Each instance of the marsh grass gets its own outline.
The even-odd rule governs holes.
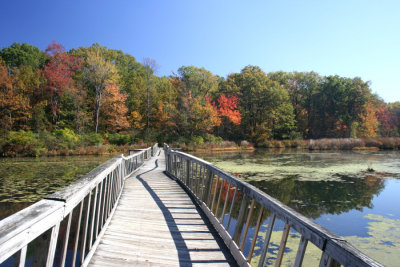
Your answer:
[[[266,140],[262,143],[257,145],[258,147],[267,148],[293,148],[313,150],[382,150],[387,149],[398,150],[400,147],[400,138],[396,137],[382,137],[380,138],[325,138],[321,139],[299,140]]]
[[[173,142],[172,147],[178,147],[182,149],[184,151],[231,151],[250,150],[254,150],[254,145],[251,143],[246,141],[242,141],[238,144],[232,141],[222,141],[220,142],[204,142],[200,144],[192,143],[174,143]]]

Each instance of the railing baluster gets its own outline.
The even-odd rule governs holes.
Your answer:
[[[65,265],[66,257],[68,246],[69,237],[70,233],[71,222],[73,211],[73,210],[68,214],[68,218],[66,230],[63,242],[63,245],[61,255],[61,265],[59,266],[64,267]]]
[[[222,178],[221,181],[220,190],[218,195],[218,199],[215,212],[215,217],[218,219],[219,208],[221,197],[225,182]]]
[[[300,243],[299,241],[299,246],[298,248],[296,257],[294,267],[300,267],[302,264],[305,252],[307,247],[308,241],[304,236],[301,236]]]
[[[249,254],[247,258],[247,260],[250,264],[254,250],[258,235],[261,226],[262,218],[264,213],[264,209],[261,205],[259,215],[257,220],[256,229],[255,229],[253,238],[250,249]]]
[[[247,196],[244,192],[243,195],[238,217],[236,224],[235,230],[234,232],[233,239],[236,244],[239,244],[239,241],[245,218],[245,214],[248,208],[247,200]]]
[[[206,206],[210,207],[212,187],[213,182],[214,178],[214,174],[210,168],[208,168],[207,171],[206,189],[205,199],[204,202],[208,205]]]
[[[75,240],[73,252],[72,262],[71,266],[74,267],[76,262],[77,251],[78,247],[79,237],[80,228],[82,215],[82,211],[84,203],[85,198],[84,197],[80,203],[79,214],[75,236]]]
[[[191,180],[191,187],[193,194],[195,191],[196,186],[195,181],[196,183],[195,176],[195,170],[196,164],[194,162],[190,162],[190,166]]]
[[[89,242],[89,250],[91,249],[93,241],[93,237],[94,225],[96,216],[96,212],[97,198],[99,198],[98,191],[99,184],[96,185],[94,201],[93,205],[92,214],[91,226]]]
[[[83,263],[85,257],[86,245],[87,234],[88,226],[90,211],[92,191],[91,190],[87,196],[88,199],[87,204],[87,210],[84,223],[84,231],[82,236],[81,245],[81,263]]]
[[[177,160],[178,158],[176,154],[173,155],[174,159],[174,163],[175,167],[174,168],[175,173],[175,177],[178,178],[178,164]]]
[[[284,253],[286,246],[288,235],[290,231],[290,226],[286,223],[284,227],[284,231],[283,232],[282,237],[278,254],[275,264],[276,267],[278,267],[281,265]]]
[[[189,187],[192,191],[193,193],[193,185],[194,185],[193,181],[194,177],[193,179],[194,172],[193,174],[194,171],[193,162],[192,162],[188,160],[189,170]]]
[[[225,196],[225,200],[223,209],[221,217],[221,224],[222,226],[224,221],[226,209],[228,201],[230,190],[231,185],[229,182],[227,192]]]
[[[26,245],[21,249],[19,257],[19,262],[18,266],[20,267],[24,267],[25,265],[27,250],[27,246],[29,245]]]
[[[46,263],[46,267],[52,267],[53,265],[56,248],[59,230],[60,224],[60,222],[58,222],[54,227],[53,225],[50,236],[50,240],[47,257]]]
[[[245,243],[247,236],[248,231],[250,223],[253,213],[255,204],[255,200],[253,199],[251,203],[251,205],[248,217],[246,221],[246,225],[245,230],[243,234],[242,242],[241,243],[240,250],[243,251]]]
[[[180,169],[180,180],[184,182],[185,182],[184,179],[184,161],[182,157],[180,157],[180,164],[181,162]]]
[[[216,199],[217,192],[219,181],[219,176],[217,176],[217,178],[215,182],[215,187],[214,192],[212,198],[211,208],[211,212],[213,212],[214,207],[215,203],[215,199]],[[211,188],[210,188],[212,191],[212,186],[214,183],[213,179],[214,180],[213,178],[211,182]]]
[[[267,231],[265,237],[262,251],[260,255],[260,258],[258,267],[263,267],[264,265],[265,260],[269,245],[276,217],[276,215],[275,214],[270,216],[269,222],[267,227]]]
[[[232,213],[236,198],[236,196],[238,189],[236,186],[235,189],[231,205],[230,210],[228,216],[228,221],[226,230],[228,231],[230,227],[231,217],[232,219]]]
[[[204,166],[202,166],[202,174],[201,189],[201,194],[200,198],[202,201],[204,197],[205,185],[205,181],[206,177],[205,175],[206,171],[206,167]]]
[[[105,214],[106,218],[105,216],[105,221],[107,221],[109,215],[111,200],[111,196],[113,185],[112,187],[114,178],[114,172],[111,172],[111,176],[109,180],[108,186],[108,190],[107,203]]]
[[[110,214],[114,205],[115,201],[116,189],[118,185],[118,181],[117,183],[119,176],[119,167],[116,167],[118,168],[114,171],[114,175],[112,184],[111,197],[110,195],[111,200],[109,210],[109,214]]]
[[[186,163],[186,184],[188,187],[189,189],[190,187],[190,162],[187,158]]]
[[[198,165],[196,162],[193,162],[192,176],[193,182],[193,191],[194,195],[198,196],[197,195],[197,181],[198,183],[197,177],[198,179],[197,175],[197,171]]]
[[[103,197],[101,217],[100,223],[101,222],[100,229],[100,231],[103,227],[105,220],[105,208],[107,201],[107,196],[108,186],[110,174],[107,174],[103,187]]]
[[[199,187],[200,181],[199,183],[200,178],[199,171],[199,165],[200,164],[196,163],[195,175],[196,179],[195,190],[195,194],[198,198],[199,196]]]

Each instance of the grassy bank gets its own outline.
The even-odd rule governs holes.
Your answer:
[[[303,140],[286,140],[278,141],[280,140],[266,141],[263,143],[258,145],[257,147],[270,148],[295,148],[313,150],[383,150],[387,149],[396,150],[400,149],[400,137],[383,137],[381,138],[331,138]]]
[[[4,157],[30,156],[34,157],[45,156],[89,155],[101,155],[123,153],[127,153],[130,149],[145,148],[155,143],[147,144],[141,141],[134,140],[129,134],[121,134],[117,133],[111,134],[101,134],[92,133],[79,135],[68,129],[64,129],[51,132],[44,131],[39,133],[34,133],[30,131],[11,131],[0,139],[0,155]]]
[[[243,141],[239,144],[236,143],[232,141],[219,141],[217,142],[205,142],[200,144],[196,143],[175,143],[171,146],[180,148],[184,151],[230,151],[251,150],[255,150],[254,145],[246,141]]]
[[[0,139],[0,155],[4,157],[29,156],[37,157],[42,156],[91,155],[99,155],[125,153],[132,149],[143,148],[154,144],[154,142],[146,143],[140,140],[135,140],[131,135],[118,133],[108,134],[98,134],[92,133],[80,135],[68,129],[63,129],[50,132],[45,131],[38,133],[34,133],[30,131],[11,131]],[[265,148],[292,148],[312,150],[382,150],[387,149],[396,150],[400,149],[400,137],[366,138],[338,138],[310,140],[266,140],[255,145],[246,141],[242,141],[238,143],[231,141],[225,141],[220,137],[209,135],[204,138],[195,136],[189,139],[179,138],[180,141],[170,143],[171,146],[180,148],[185,151],[229,151],[252,150],[256,147]]]
[[[260,144],[254,145],[246,141],[243,141],[239,144],[231,141],[213,142],[205,142],[200,144],[192,143],[174,143],[173,146],[182,148],[185,151],[227,151],[250,150],[254,150],[255,148],[268,148],[279,149],[290,148],[312,150],[348,150],[363,151],[386,150],[400,150],[400,137],[384,137],[382,138],[331,138],[303,140],[267,140]]]

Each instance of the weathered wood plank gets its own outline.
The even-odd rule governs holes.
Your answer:
[[[42,200],[29,207],[11,216],[0,221],[0,262],[2,262],[25,246],[31,241],[55,225],[62,220],[64,212],[64,205],[60,202],[46,200]]]
[[[236,264],[226,247],[221,242],[217,242],[215,234],[210,232],[211,226],[205,224],[204,220],[199,213],[199,209],[177,182],[171,179],[164,174],[165,167],[151,168],[155,164],[154,160],[148,160],[141,169],[132,176],[126,179],[119,203],[101,240],[88,265],[93,266],[112,266],[116,263],[130,266],[139,265],[144,262],[150,266],[162,266],[167,265],[176,266],[181,264],[192,265],[206,263],[229,266]],[[186,164],[181,164],[179,174],[183,181],[188,187],[196,191],[192,176],[188,176],[188,172],[196,169],[194,165]],[[165,165],[164,158],[162,155],[157,157],[159,167]]]

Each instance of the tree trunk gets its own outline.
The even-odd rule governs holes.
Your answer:
[[[97,94],[99,95],[96,95],[95,114],[95,132],[97,135],[98,131],[99,117],[100,106],[101,104],[101,94]]]
[[[146,126],[146,131],[149,127],[149,123],[150,107],[150,80],[149,73],[147,73],[147,106],[146,111],[147,115]]]

